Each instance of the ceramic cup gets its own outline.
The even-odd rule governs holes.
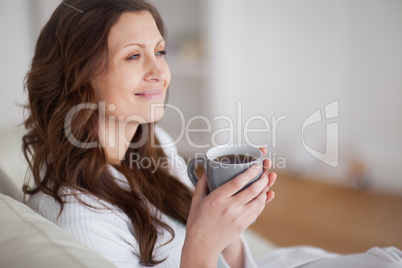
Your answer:
[[[202,164],[207,171],[207,175],[208,191],[210,192],[247,170],[248,168],[257,163],[262,165],[263,159],[263,155],[260,149],[248,146],[241,146],[239,147],[229,147],[221,148],[215,147],[208,150],[204,156],[197,157],[191,160],[188,166],[188,174],[193,184],[196,185],[199,178],[198,177],[195,172],[195,164]],[[262,174],[262,168],[261,172],[250,181],[242,190],[247,187],[259,178]]]

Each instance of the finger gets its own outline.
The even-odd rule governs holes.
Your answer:
[[[267,148],[261,147],[263,148],[259,148],[262,152],[264,157],[267,153]]]
[[[267,191],[268,190],[264,190],[267,188],[268,180],[268,176],[266,173],[262,173],[262,174],[258,180],[253,183],[247,188],[242,191],[235,196],[235,200],[241,204],[243,205],[249,202],[254,199],[262,193],[265,195]]]
[[[271,159],[265,158],[264,157],[263,165],[264,169],[263,167],[263,173],[267,172],[271,167],[272,166],[272,162]]]
[[[246,185],[262,171],[262,166],[259,164],[254,164],[245,171],[242,173],[238,175],[233,179],[214,190],[214,192],[227,198],[231,197],[246,186]]]
[[[274,184],[277,178],[277,174],[275,172],[271,172],[269,175],[269,182],[268,187],[272,187]]]
[[[267,198],[267,192],[263,191],[259,194],[259,195],[249,202],[243,206],[245,216],[251,219],[255,220],[261,214],[265,207]]]
[[[202,176],[199,179],[195,188],[194,194],[193,196],[193,200],[197,202],[201,200],[206,196],[208,192],[207,183],[207,176],[205,171]]]
[[[268,191],[266,194],[267,197],[265,202],[268,203],[274,199],[275,195],[276,194],[272,191]]]

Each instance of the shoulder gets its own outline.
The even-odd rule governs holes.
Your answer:
[[[46,194],[40,192],[30,197],[28,204],[33,210],[54,223],[63,229],[72,236],[80,241],[99,254],[105,257],[117,265],[126,264],[138,264],[138,259],[133,252],[139,253],[139,248],[134,236],[134,231],[131,222],[125,213],[107,202],[101,201],[90,195],[79,193],[75,196],[71,194],[66,194],[62,196],[64,203],[64,208],[60,215],[60,206],[54,198]]]
[[[44,217],[61,226],[67,223],[66,221],[73,215],[76,219],[80,217],[90,217],[94,218],[107,215],[121,219],[121,215],[124,215],[121,210],[114,206],[91,195],[85,194],[81,192],[72,190],[67,188],[60,191],[60,196],[64,204],[62,213],[59,218],[61,206],[53,197],[42,192],[32,195],[26,204],[32,209]]]

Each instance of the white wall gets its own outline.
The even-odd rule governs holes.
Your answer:
[[[2,35],[0,45],[0,72],[1,76],[0,83],[0,128],[13,126],[22,122],[22,113],[23,109],[19,106],[25,103],[23,95],[23,80],[29,65],[30,58],[32,57],[31,51],[32,45],[32,40],[29,29],[29,23],[30,15],[26,0],[16,0],[12,1],[0,1],[0,8],[1,12],[0,21],[0,27]]]
[[[348,135],[350,143],[355,148],[359,148],[361,153],[372,167],[373,174],[376,179],[376,187],[382,187],[402,193],[402,187],[400,177],[402,169],[400,163],[402,159],[402,108],[401,104],[402,96],[402,8],[402,1],[372,1],[353,1],[351,7],[354,15],[351,19],[351,33],[353,37],[350,47],[350,62],[351,74],[348,81],[348,97],[350,101],[348,109]]]
[[[236,119],[236,102],[241,100],[244,120],[254,115],[262,115],[272,123],[271,116],[287,116],[278,124],[276,148],[273,148],[273,131],[250,135],[255,143],[268,143],[271,150],[277,153],[276,157],[283,157],[289,170],[324,176],[346,184],[351,160],[357,159],[367,166],[367,175],[374,178],[374,188],[402,193],[402,182],[399,178],[402,171],[400,164],[402,143],[402,107],[400,103],[402,95],[402,11],[402,2],[389,0],[353,1],[342,0],[332,1],[306,0],[267,1],[257,0],[246,1],[236,0],[210,1],[208,15],[210,44],[209,48],[211,77],[210,86],[211,117],[225,113]],[[333,101],[339,101],[339,117],[328,121],[339,124],[339,166],[332,167],[313,158],[303,146],[301,138],[302,125],[309,115]],[[326,125],[323,121],[306,129],[305,140],[308,145],[321,152],[325,151]],[[214,125],[218,129],[224,127],[223,123]],[[261,123],[255,122],[255,127],[264,127]],[[222,136],[222,143],[228,137]]]
[[[2,35],[0,46],[0,72],[1,76],[0,83],[0,129],[8,128],[22,123],[23,119],[23,109],[22,107],[26,102],[23,86],[24,78],[29,68],[33,54],[35,43],[41,28],[49,17],[51,13],[60,2],[59,0],[15,0],[11,1],[0,1],[0,8],[1,12],[0,21],[0,27]]]

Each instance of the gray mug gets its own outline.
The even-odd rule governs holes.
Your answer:
[[[200,156],[193,159],[190,162],[187,169],[189,177],[193,184],[196,185],[199,178],[198,177],[195,172],[195,164],[202,164],[207,171],[207,177],[208,191],[210,192],[242,173],[254,164],[258,164],[262,165],[263,159],[263,155],[260,149],[248,146],[242,146],[238,147],[229,147],[221,148],[215,147],[208,150],[204,156]],[[250,181],[242,190],[247,187],[259,178],[262,174],[262,168],[261,172]]]

